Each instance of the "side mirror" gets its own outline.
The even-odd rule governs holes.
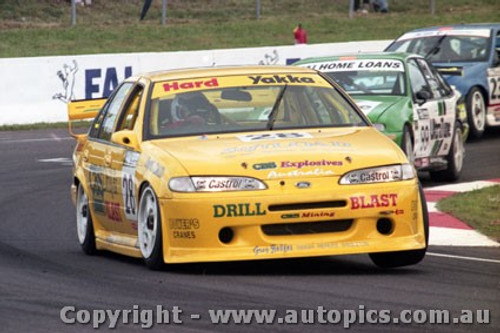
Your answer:
[[[119,145],[125,146],[134,150],[135,151],[139,151],[140,149],[138,140],[136,135],[134,131],[130,130],[122,130],[116,132],[112,134],[111,138],[111,142],[115,143]]]
[[[416,93],[417,104],[420,106],[426,103],[427,101],[427,100],[431,99],[432,96],[430,92],[426,90],[421,90]]]

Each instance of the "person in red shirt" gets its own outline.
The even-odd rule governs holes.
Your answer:
[[[299,23],[297,27],[293,30],[294,34],[295,44],[307,44],[307,34],[306,30],[302,28],[302,24]]]

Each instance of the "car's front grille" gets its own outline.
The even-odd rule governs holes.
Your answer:
[[[276,211],[299,210],[312,209],[333,208],[344,207],[348,204],[345,200],[338,200],[334,201],[313,202],[305,203],[282,204],[270,205],[268,206],[269,211]]]
[[[343,220],[334,220],[314,222],[283,223],[271,224],[262,225],[261,228],[264,233],[269,236],[277,236],[296,235],[313,234],[324,233],[339,232],[348,230],[351,226],[354,221],[351,219],[347,219]]]

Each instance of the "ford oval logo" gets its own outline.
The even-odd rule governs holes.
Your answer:
[[[311,185],[311,183],[306,181],[300,181],[302,182],[297,182],[295,185],[296,187],[300,189],[309,188]]]

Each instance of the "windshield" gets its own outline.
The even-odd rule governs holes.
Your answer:
[[[344,90],[352,95],[406,95],[405,70],[403,62],[399,60],[391,59],[358,59],[346,56],[336,60],[325,61],[321,62],[300,64],[299,66],[315,69],[325,73],[341,85]]]
[[[415,53],[425,56],[432,62],[472,62],[487,61],[489,52],[489,37],[470,36],[450,35],[443,35],[441,36],[435,36],[409,39],[397,41],[389,47],[388,51],[395,51]]]
[[[406,95],[406,88],[403,72],[379,71],[348,71],[344,72],[328,72],[327,74],[343,87],[345,91],[352,95],[397,95],[401,96]]]
[[[228,76],[215,78],[203,78],[178,81],[168,81],[155,83],[146,117],[147,129],[147,137],[152,138],[235,132],[319,127],[366,126],[367,124],[362,117],[334,87],[318,74],[277,75]]]

